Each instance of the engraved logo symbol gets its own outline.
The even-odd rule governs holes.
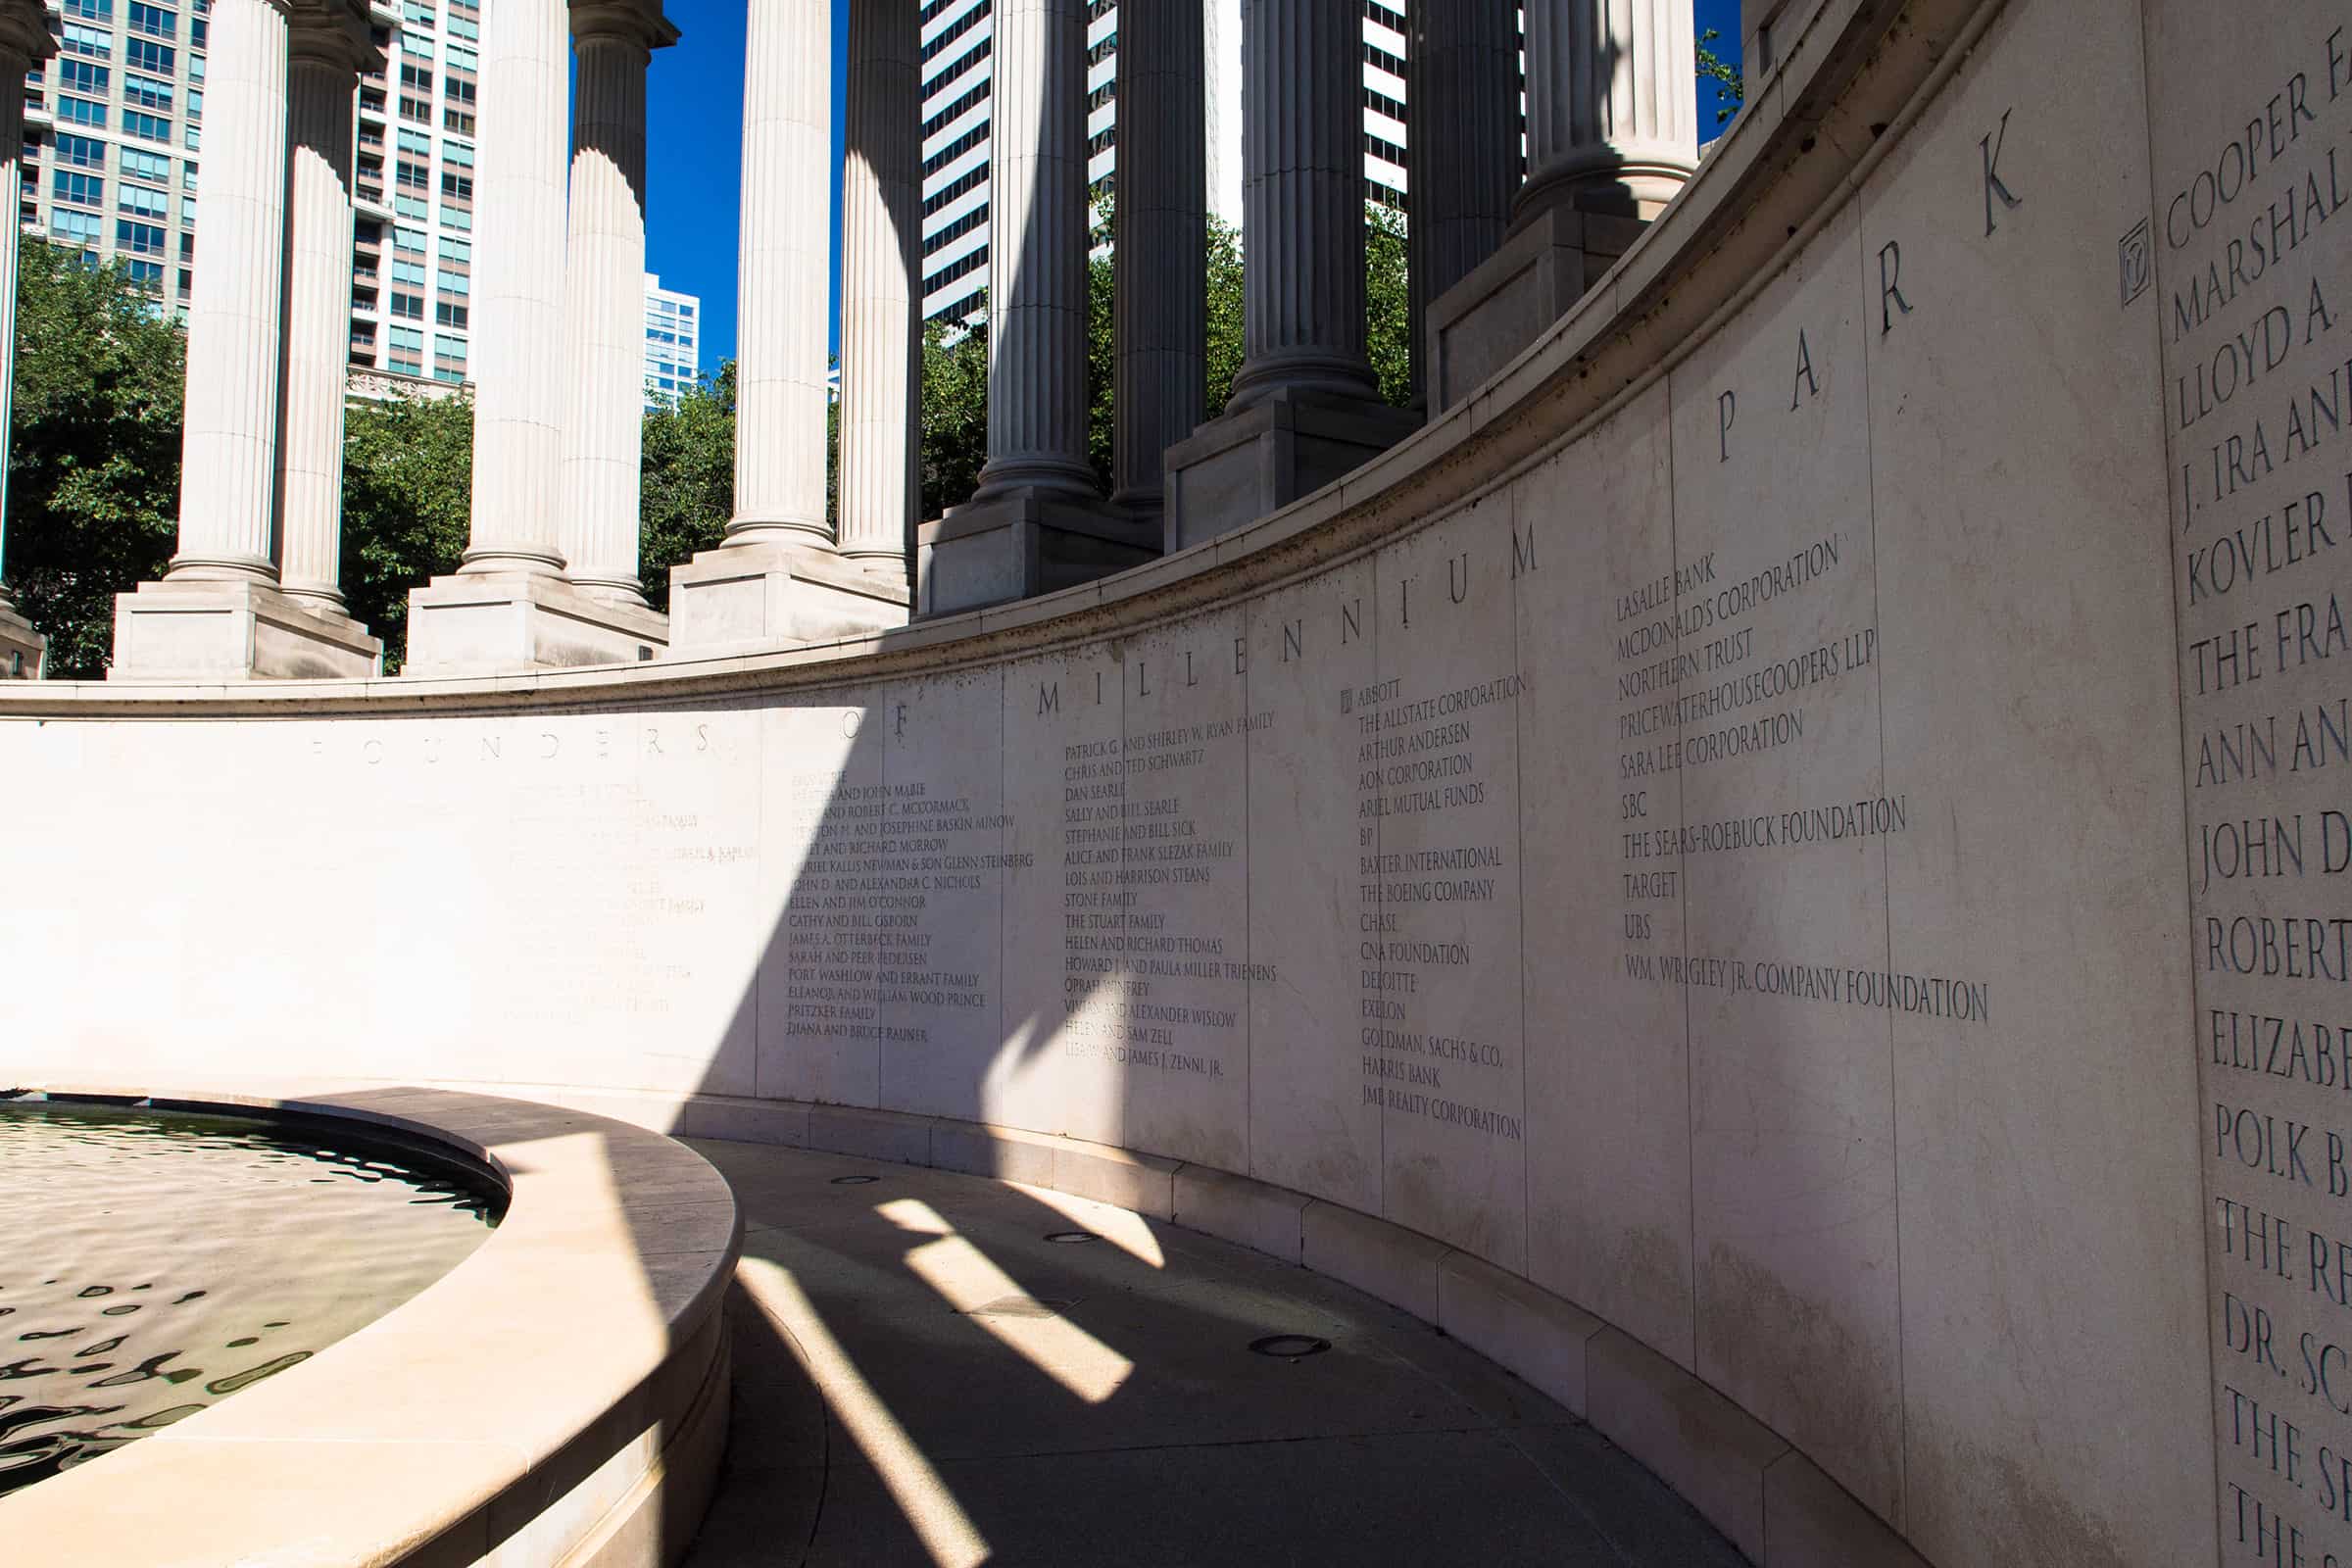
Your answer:
[[[2150,222],[2144,218],[2119,243],[2119,256],[2122,304],[2129,307],[2146,288],[2150,278]]]

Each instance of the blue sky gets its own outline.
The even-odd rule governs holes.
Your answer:
[[[703,369],[713,369],[733,352],[734,341],[745,0],[669,0],[666,13],[683,34],[679,45],[655,55],[648,82],[648,269],[661,274],[664,285],[702,296],[704,332],[699,352]],[[838,293],[840,150],[847,0],[834,0],[833,203],[830,223]],[[1720,29],[1719,53],[1737,60],[1738,0],[1695,0],[1697,29]],[[1713,93],[1702,84],[1700,102],[1701,134],[1713,134]]]

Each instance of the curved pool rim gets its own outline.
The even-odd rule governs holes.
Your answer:
[[[422,1140],[479,1168],[508,1194],[506,1217],[485,1243],[425,1291],[297,1367],[156,1435],[0,1500],[0,1525],[24,1568],[96,1561],[135,1568],[251,1561],[379,1565],[466,1564],[667,1567],[692,1540],[714,1487],[726,1434],[728,1350],[721,1303],[741,1247],[741,1217],[726,1179],[683,1144],[624,1121],[524,1101],[440,1089],[293,1085],[236,1088],[51,1082],[20,1086],[50,1097],[172,1109],[341,1119]]]

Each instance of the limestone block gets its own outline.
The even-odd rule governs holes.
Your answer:
[[[1789,1451],[1788,1444],[1716,1391],[1617,1329],[1605,1329],[1587,1345],[1587,1417],[1594,1428],[1643,1463],[1691,1503],[1753,1561],[1766,1562],[1765,1478],[1770,1466]]]
[[[1581,1418],[1587,1411],[1586,1350],[1589,1341],[1605,1327],[1599,1319],[1518,1276],[1458,1251],[1440,1260],[1438,1322],[1449,1335],[1515,1373]]]
[[[816,1104],[809,1107],[808,1147],[813,1150],[921,1166],[929,1162],[933,1121],[929,1118],[831,1104]]]
[[[916,589],[918,613],[929,615],[979,608],[1076,586],[1148,562],[1157,554],[1158,539],[1151,519],[1134,517],[1106,503],[1025,491],[952,508],[942,518],[922,523],[917,531]]]
[[[1055,1187],[1056,1141],[1047,1136],[974,1124],[943,1121],[932,1127],[927,1163],[941,1169],[1049,1188]]]
[[[1427,308],[1426,386],[1433,414],[1452,407],[1535,342],[1622,256],[1646,225],[1638,218],[1585,213],[1561,205],[1542,209],[1511,233],[1495,251]]]
[[[772,650],[863,635],[907,623],[907,595],[904,585],[813,546],[765,542],[723,546],[702,552],[670,570],[670,658],[707,657]]]
[[[1250,1174],[1266,1182],[1367,1211],[1380,1207],[1382,1106],[1360,1091],[1334,1093],[1362,1080],[1363,1004],[1361,943],[1377,939],[1378,912],[1361,898],[1360,857],[1368,847],[1356,759],[1363,737],[1350,698],[1373,683],[1377,591],[1371,563],[1357,561],[1314,584],[1271,593],[1254,604],[1247,625],[1247,704],[1253,720],[1247,755],[1249,873],[1248,943],[1252,961],[1273,965],[1279,982],[1250,987],[1250,1040],[1280,1045],[1250,1054]],[[1295,1202],[1279,1246],[1260,1249],[1298,1257]]]
[[[484,673],[587,664],[641,662],[659,658],[669,642],[666,617],[649,610],[599,598],[548,574],[497,574],[440,576],[410,594],[408,656],[402,673],[413,676]]]
[[[1656,979],[1659,956],[1685,953],[1683,858],[1670,838],[1640,834],[1643,822],[1666,826],[1682,821],[1680,773],[1669,768],[1675,733],[1655,726],[1655,694],[1622,695],[1617,682],[1537,679],[1520,701],[1522,773],[1556,800],[1579,804],[1551,811],[1522,842],[1525,942],[1530,954],[1590,955],[1584,961],[1527,963],[1527,1114],[1531,1127],[1578,1126],[1576,1137],[1535,1137],[1528,1148],[1528,1276],[1680,1360],[1691,1355],[1690,1072],[1686,1004],[1681,989]],[[1673,539],[1666,385],[1658,382],[1576,444],[1535,467],[1519,482],[1514,523],[1519,659],[1530,672],[1575,667],[1657,617],[1625,615],[1622,602],[1672,578]],[[1607,528],[1578,528],[1586,514],[1611,518]],[[1617,1107],[1619,1114],[1588,1116],[1593,1104]]]
[[[1301,1261],[1305,1267],[1340,1280],[1431,1323],[1440,1320],[1438,1265],[1452,1250],[1442,1242],[1351,1209],[1317,1200],[1300,1212]]]
[[[768,1144],[797,1148],[808,1147],[810,1106],[799,1102],[698,1096],[685,1102],[681,1123],[675,1130],[677,1136]]]
[[[47,638],[33,628],[29,621],[12,610],[0,609],[0,679],[41,679],[45,673]]]
[[[1302,1211],[1315,1201],[1298,1192],[1200,1166],[1186,1166],[1174,1175],[1173,1222],[1267,1253],[1293,1264],[1300,1262],[1302,1247]]]
[[[1928,1568],[1927,1562],[1897,1535],[1801,1453],[1790,1451],[1772,1463],[1765,1473],[1764,1525],[1768,1550],[1765,1568]]]
[[[1164,549],[1171,554],[1243,527],[1346,475],[1410,433],[1420,423],[1417,416],[1372,400],[1305,388],[1282,387],[1242,410],[1215,417],[1165,451]]]
[[[1053,1185],[1059,1191],[1133,1210],[1150,1218],[1168,1219],[1174,1208],[1174,1178],[1182,1167],[1177,1160],[1132,1152],[1111,1147],[1065,1141],[1055,1147]]]
[[[141,583],[133,593],[118,595],[111,679],[145,681],[361,678],[380,675],[382,644],[353,619],[252,581],[180,579]]]

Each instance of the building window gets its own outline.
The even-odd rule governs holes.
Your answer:
[[[189,44],[192,49],[203,50],[208,47],[209,33],[209,22],[204,20],[193,20],[190,24]]]
[[[95,214],[66,211],[52,213],[51,231],[54,236],[68,244],[93,246],[97,244],[103,231],[103,220]]]
[[[56,162],[77,168],[104,170],[107,143],[93,139],[68,133],[59,133],[55,140]]]
[[[76,60],[60,60],[57,66],[58,82],[61,88],[103,98],[109,92],[110,73],[107,68]]]
[[[104,104],[68,96],[59,98],[58,117],[69,122],[103,129],[108,123],[108,107]]]
[[[445,199],[470,202],[473,194],[473,181],[471,177],[452,172],[443,172],[441,183],[441,191]]]
[[[403,27],[401,34],[401,46],[405,55],[414,58],[428,61],[434,57],[434,41],[429,32],[421,32],[412,27]]]
[[[448,24],[447,30],[451,36],[478,43],[479,39],[479,29],[478,23],[453,15]]]
[[[112,0],[63,0],[64,14],[103,23],[111,23],[113,15]]]
[[[164,192],[134,185],[122,185],[118,188],[118,211],[162,222],[169,219],[169,198]]]
[[[113,35],[110,31],[68,21],[62,27],[61,47],[67,53],[103,61],[112,59]]]
[[[137,109],[150,111],[168,116],[172,113],[174,88],[172,81],[126,74],[123,86],[123,102],[126,110]],[[200,96],[191,90],[189,102],[191,116],[200,113]]]
[[[388,368],[394,371],[416,375],[422,373],[422,333],[418,330],[394,326],[387,329]]]
[[[467,274],[441,269],[436,271],[435,284],[441,292],[462,296],[468,296],[470,279]]]
[[[397,318],[422,320],[424,299],[419,295],[408,295],[395,290],[389,294],[389,314]]]
[[[428,202],[418,198],[396,193],[393,200],[393,208],[397,216],[420,221],[428,220],[429,215]]]
[[[167,252],[167,237],[165,229],[160,226],[126,220],[119,220],[116,228],[117,251],[139,257],[163,257]]]
[[[161,263],[135,260],[126,264],[124,270],[127,276],[134,285],[154,294],[161,295],[165,270]]]
[[[130,0],[127,9],[128,25],[131,31],[164,40],[172,40],[176,36],[177,17],[175,12],[138,0]]]
[[[52,195],[58,200],[95,207],[103,205],[105,183],[102,177],[62,169],[52,172]]]
[[[439,243],[440,260],[445,264],[457,265],[469,264],[471,253],[470,242],[452,239],[444,236]]]
[[[396,252],[413,254],[422,257],[426,252],[426,234],[420,230],[395,226],[393,230],[393,248]]]
[[[397,285],[406,285],[420,291],[424,286],[424,269],[422,264],[395,259],[389,266],[390,280]]]
[[[172,128],[170,120],[157,116],[125,109],[122,124],[126,134],[147,140],[169,145],[172,136]]]
[[[472,114],[445,108],[443,116],[444,129],[461,134],[471,135],[476,133],[476,117]]]
[[[401,188],[418,191],[430,191],[430,171],[426,166],[399,159],[395,166],[395,184]]]
[[[136,69],[165,75],[172,75],[176,70],[176,50],[170,45],[142,38],[130,38],[125,43],[125,63]]]
[[[446,49],[445,63],[449,69],[470,72],[478,71],[478,56],[474,50],[461,45],[453,44]]]
[[[125,179],[137,179],[160,185],[169,185],[171,178],[172,159],[165,155],[125,147],[119,150],[120,172]],[[184,186],[192,190],[194,186],[191,177]],[[193,175],[195,166],[188,166],[188,174]]]
[[[409,129],[404,127],[397,130],[397,144],[401,152],[417,155],[429,159],[433,139],[429,132]]]
[[[445,301],[436,302],[436,324],[463,329],[468,326],[468,307]]]

